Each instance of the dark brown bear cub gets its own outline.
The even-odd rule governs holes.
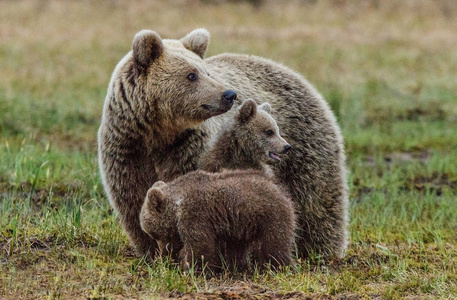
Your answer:
[[[260,172],[252,170],[226,171],[219,173],[210,173],[199,170],[180,177],[168,184],[161,182],[149,190],[140,214],[141,226],[151,237],[157,240],[161,251],[166,253],[179,251],[180,263],[185,271],[193,264],[199,271],[205,265],[217,273],[226,265],[229,270],[246,271],[250,263],[256,263],[261,266],[269,262],[274,267],[291,264],[295,225],[294,209],[292,203],[278,186],[274,185],[269,178]]]
[[[204,165],[209,169],[217,171],[224,168],[240,168],[244,170],[225,170],[219,173],[211,173],[201,170],[192,172],[180,177],[169,183],[157,182],[148,192],[140,214],[141,228],[153,238],[157,240],[161,251],[167,253],[179,253],[181,266],[186,270],[194,263],[198,270],[206,265],[213,271],[220,271],[225,265],[230,270],[246,271],[254,262],[261,266],[269,262],[274,267],[291,264],[296,219],[292,202],[282,188],[275,184],[271,176],[262,166],[269,160],[277,161],[281,152],[285,152],[291,147],[280,135],[275,121],[266,111],[270,107],[267,103],[258,107],[253,101],[248,100],[241,106],[232,122],[206,156]],[[232,155],[221,157],[224,163],[216,167],[209,161],[217,156],[213,152],[218,151],[220,142],[226,141],[224,145]]]

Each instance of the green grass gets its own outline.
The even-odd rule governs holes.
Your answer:
[[[214,4],[210,1],[173,3],[139,1],[132,4],[122,1],[38,1],[4,2],[0,11],[0,134],[0,298],[37,297],[53,298],[122,297],[237,297],[324,298],[341,297],[394,299],[403,298],[457,298],[457,206],[455,202],[457,194],[457,87],[455,79],[457,72],[457,7],[452,0],[410,1],[314,1],[267,3],[255,9],[246,2]],[[231,276],[225,274],[212,278],[183,274],[166,259],[149,263],[134,256],[103,192],[97,168],[96,136],[107,86],[113,67],[129,49],[134,34],[144,28],[154,29],[163,37],[178,38],[197,27],[205,27],[213,34],[208,55],[229,52],[256,54],[284,63],[305,76],[328,100],[342,128],[348,155],[350,195],[350,245],[346,258],[339,261],[299,261],[296,266],[279,271]]]

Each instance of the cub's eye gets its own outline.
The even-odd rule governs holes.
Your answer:
[[[273,136],[274,135],[274,131],[270,129],[269,129],[265,131],[265,134],[268,136]]]
[[[191,81],[196,81],[198,79],[198,75],[195,73],[191,73],[186,77]]]

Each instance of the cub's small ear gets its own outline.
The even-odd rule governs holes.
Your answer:
[[[142,70],[146,70],[151,63],[156,59],[162,55],[164,48],[161,37],[158,34],[151,30],[143,30],[138,32],[135,36],[133,40],[132,46],[133,54],[135,62]]]
[[[204,28],[200,28],[192,31],[180,40],[186,49],[190,50],[198,55],[203,59],[209,44],[209,40],[210,36],[209,32],[205,29]]]
[[[153,185],[152,187],[163,188],[167,186],[167,185],[168,184],[163,181],[156,181]]]
[[[271,105],[267,102],[265,102],[258,106],[259,109],[264,111],[268,113],[271,113]]]
[[[239,109],[237,119],[242,123],[248,122],[248,121],[254,117],[257,112],[257,105],[254,100],[248,99],[243,103]]]
[[[145,202],[147,205],[148,209],[153,210],[159,213],[161,213],[165,210],[167,202],[166,196],[159,188],[153,187],[148,190]]]

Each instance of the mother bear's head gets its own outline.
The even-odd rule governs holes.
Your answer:
[[[213,79],[205,67],[203,59],[209,42],[209,32],[205,29],[198,29],[193,31],[180,40],[174,40],[162,39],[156,32],[149,30],[142,30],[135,35],[132,45],[132,49],[118,64],[113,74],[108,93],[108,97],[114,97],[116,104],[124,114],[126,118],[133,117],[140,128],[152,127],[162,132],[179,131],[196,125],[211,117],[218,115],[230,110],[236,98],[236,92],[226,89],[219,83]]]

